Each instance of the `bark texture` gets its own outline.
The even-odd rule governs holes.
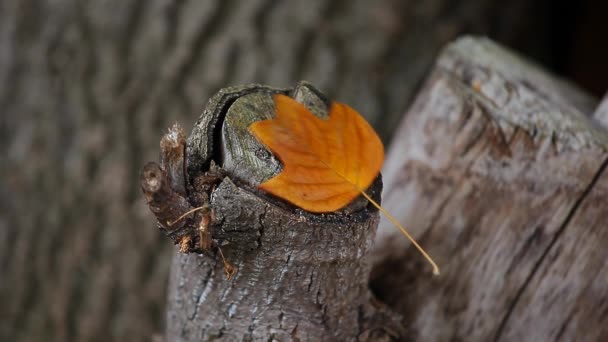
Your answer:
[[[154,0],[52,1],[0,1],[0,239],[0,340],[21,341],[143,341],[163,331],[167,279],[171,249],[154,228],[152,217],[142,200],[138,183],[139,171],[146,160],[156,159],[159,135],[176,121],[190,128],[209,97],[223,86],[256,82],[285,87],[300,79],[309,79],[333,97],[352,105],[370,118],[386,140],[440,46],[463,31],[484,33],[539,56],[548,49],[538,42],[546,23],[539,4],[524,0],[504,2],[495,0],[475,1],[436,0],[432,1],[285,1],[263,0],[239,1]]]
[[[188,197],[193,206],[208,205],[212,213],[208,228],[213,244],[211,248],[204,248],[196,234],[197,222],[169,234],[197,244],[204,254],[175,254],[169,292],[167,341],[227,340],[300,340],[307,341],[399,338],[405,336],[397,315],[388,312],[374,300],[368,287],[370,265],[366,260],[378,223],[378,212],[364,200],[358,200],[337,213],[314,215],[256,190],[255,186],[280,172],[280,163],[248,132],[249,123],[274,117],[272,93],[286,93],[307,105],[320,117],[327,116],[328,104],[323,95],[307,84],[301,83],[291,91],[258,86],[231,88],[223,90],[211,100],[188,140],[186,155],[188,173],[186,178],[192,180]],[[197,180],[221,162],[221,173],[225,176],[216,187],[200,188]],[[222,270],[224,257],[239,270],[235,276],[228,280]],[[379,178],[370,189],[370,195],[377,196],[381,187]],[[162,225],[165,216],[154,211]]]
[[[227,178],[213,193],[211,204],[221,224],[214,225],[215,238],[221,238],[226,244],[221,247],[227,259],[239,269],[233,279],[227,280],[222,268],[222,260],[194,254],[178,254],[174,260],[170,288],[167,335],[169,341],[234,340],[299,340],[303,341],[350,340],[371,336],[384,338],[403,335],[396,315],[385,315],[381,305],[374,305],[367,283],[370,266],[363,258],[368,253],[378,221],[378,214],[365,210],[349,217],[317,217],[290,212],[272,205],[239,188]]]
[[[488,40],[464,38],[447,47],[439,58],[431,74],[399,128],[388,155],[384,171],[386,181],[384,203],[419,239],[442,268],[442,277],[431,278],[429,267],[403,239],[394,236],[390,223],[382,221],[375,251],[376,263],[372,284],[378,296],[403,316],[412,338],[423,341],[469,340],[474,341],[600,341],[608,339],[608,283],[607,279],[608,227],[605,218],[608,211],[608,131],[597,122],[604,116],[602,106],[596,113],[595,101],[576,89]]]

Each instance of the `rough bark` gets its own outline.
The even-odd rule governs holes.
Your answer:
[[[161,332],[171,249],[155,230],[138,185],[139,172],[145,161],[154,159],[158,150],[158,136],[177,120],[189,128],[211,94],[228,85],[258,82],[282,87],[304,78],[318,85],[330,95],[354,106],[374,122],[384,139],[389,137],[395,120],[407,104],[439,47],[463,31],[484,33],[541,57],[549,49],[540,42],[549,17],[540,15],[543,6],[526,0],[504,1],[491,0],[481,1],[276,1],[272,0],[232,1],[174,1],[154,0],[54,1],[0,1],[0,265],[0,340],[91,341],[123,340],[141,341]]]
[[[487,40],[464,38],[447,47],[439,58],[431,75],[398,129],[384,168],[385,184],[384,203],[419,239],[442,268],[441,278],[431,278],[429,267],[403,239],[395,237],[389,222],[382,222],[375,250],[376,263],[372,283],[377,295],[403,316],[412,338],[423,341],[544,341],[563,340],[599,341],[608,339],[608,283],[606,279],[608,233],[605,216],[608,211],[608,132],[595,120],[603,116],[601,108],[594,116],[595,101],[571,86]]]
[[[378,211],[363,199],[358,200],[339,212],[319,215],[311,214],[257,190],[256,185],[280,172],[281,164],[247,131],[250,123],[275,116],[271,94],[279,92],[289,94],[311,108],[320,117],[327,116],[328,101],[314,88],[304,83],[289,91],[257,86],[224,89],[211,100],[188,140],[186,152],[188,188],[188,199],[194,207],[207,204],[213,214],[207,228],[212,244],[205,247],[197,234],[197,220],[174,231],[172,227],[165,227],[177,243],[187,240],[192,248],[181,251],[204,253],[175,254],[169,292],[167,341],[227,340],[299,340],[308,341],[400,338],[405,335],[396,315],[387,311],[372,298],[367,282],[371,266],[366,259],[378,222]],[[200,188],[197,179],[205,177],[213,167],[220,168],[223,177],[215,187]],[[381,187],[379,178],[369,191],[376,197]],[[162,226],[166,216],[154,210]],[[220,271],[228,264],[237,274]],[[157,176],[148,179],[156,185]],[[163,178],[165,185],[173,182]],[[157,208],[151,200],[151,209]],[[161,156],[167,153],[161,148]],[[162,194],[166,191],[152,191]]]
[[[377,212],[372,215],[366,210],[348,218],[315,217],[287,211],[272,205],[237,187],[227,178],[214,192],[211,204],[221,222],[213,230],[223,230],[223,234],[215,234],[231,245],[221,247],[225,257],[238,268],[238,273],[229,281],[223,273],[221,258],[212,259],[206,256],[178,254],[174,260],[169,294],[167,341],[233,340],[298,340],[307,341],[368,339],[369,336],[380,338],[403,335],[399,323],[394,321],[397,316],[385,315],[381,305],[374,305],[367,283],[370,266],[363,258],[368,253],[378,221]],[[244,238],[253,235],[258,238]]]

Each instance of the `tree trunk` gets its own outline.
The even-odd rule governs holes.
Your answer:
[[[229,281],[223,272],[221,259],[193,254],[177,254],[174,260],[169,291],[167,341],[196,341],[221,340],[228,341],[289,340],[312,341],[335,340],[353,340],[366,336],[382,337],[399,336],[399,322],[374,305],[367,283],[370,265],[364,258],[368,253],[378,222],[378,211],[367,209],[352,216],[320,216],[288,211],[273,205],[236,186],[227,177],[213,193],[212,205],[221,224],[213,225],[214,237],[230,244],[222,246],[223,253],[229,262],[235,263],[239,271]],[[244,235],[257,235],[257,238],[243,239]]]
[[[414,340],[429,341],[469,340],[474,341],[602,341],[608,339],[608,284],[607,280],[608,232],[605,215],[608,210],[608,131],[597,122],[605,119],[604,105],[594,114],[595,102],[576,89],[487,40],[464,38],[447,47],[439,58],[429,78],[397,131],[385,164],[385,207],[410,228],[442,267],[442,277],[432,278],[424,260],[395,233],[389,222],[382,221],[374,254],[376,265],[373,271],[372,284],[376,294],[404,317],[404,324]]]
[[[155,158],[159,134],[177,120],[189,128],[211,94],[228,85],[257,82],[284,87],[304,78],[318,85],[332,96],[357,108],[371,120],[386,141],[440,46],[463,31],[484,33],[539,56],[548,56],[548,45],[541,44],[549,18],[541,15],[542,6],[525,0],[507,1],[320,1],[165,1],[161,0],[49,1],[1,1],[0,8],[0,205],[0,340],[91,341],[123,340],[140,342],[163,332],[166,290],[171,250],[152,227],[153,221],[141,198],[137,180],[144,161]]]
[[[396,315],[388,315],[379,303],[374,303],[367,284],[370,266],[366,259],[378,222],[378,211],[361,198],[336,213],[312,214],[258,191],[256,185],[280,173],[280,163],[247,130],[252,122],[274,117],[272,94],[287,93],[305,105],[319,117],[328,117],[328,102],[320,92],[306,83],[301,83],[290,91],[259,86],[238,87],[223,90],[211,100],[189,138],[184,157],[173,158],[172,165],[181,163],[181,167],[172,168],[163,163],[151,173],[145,171],[142,179],[144,192],[163,229],[179,244],[182,252],[201,252],[205,254],[176,254],[169,290],[167,341],[229,340],[345,340],[398,337],[404,335]],[[195,216],[186,224],[178,227],[162,222],[173,222],[190,209],[184,207],[182,197],[195,207],[208,206],[210,215]],[[161,160],[169,160],[176,154],[161,145]],[[381,187],[378,179],[368,192],[377,198]],[[183,169],[187,162],[185,177],[164,171],[173,169]],[[163,195],[169,193],[179,194],[184,181],[189,184],[184,195]],[[212,172],[219,178],[209,183]],[[199,228],[204,223],[205,228],[202,236]],[[170,186],[159,185],[158,179]],[[163,141],[174,135],[171,131]],[[221,271],[223,264],[227,277]]]

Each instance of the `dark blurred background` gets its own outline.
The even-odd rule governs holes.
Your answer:
[[[139,192],[138,173],[145,161],[157,159],[159,137],[169,125],[177,121],[189,130],[211,95],[224,86],[254,82],[289,87],[302,78],[312,82],[332,96],[355,107],[369,119],[388,144],[393,130],[443,45],[464,34],[485,35],[523,54],[600,98],[608,87],[607,1],[479,0],[280,1],[276,0],[106,0],[90,1],[68,0],[2,0],[0,8],[0,341],[146,341],[162,335],[167,278],[172,251],[171,243],[158,232]]]

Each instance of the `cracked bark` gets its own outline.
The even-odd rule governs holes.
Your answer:
[[[286,93],[295,98],[320,117],[326,117],[329,102],[320,92],[306,83],[300,83],[292,90],[283,90],[254,85],[224,89],[211,99],[189,138],[186,150],[187,174],[176,178],[189,180],[187,197],[193,208],[207,204],[213,214],[208,229],[213,243],[210,248],[203,246],[197,231],[200,219],[193,213],[194,221],[179,227],[165,224],[185,212],[184,198],[176,192],[184,187],[166,172],[167,168],[149,164],[144,169],[142,186],[161,227],[187,254],[176,254],[173,262],[169,292],[167,341],[228,340],[301,340],[305,341],[403,339],[405,335],[397,314],[391,312],[373,298],[367,284],[370,268],[366,258],[378,224],[378,212],[361,197],[336,213],[312,214],[256,190],[256,186],[279,173],[282,165],[248,132],[250,123],[274,117],[273,93]],[[221,177],[214,186],[202,187],[200,179],[209,178],[209,170],[220,167]],[[239,270],[228,280],[222,271],[224,257]],[[174,160],[168,165],[175,165],[174,153],[161,145],[161,160]],[[378,200],[381,182],[379,177],[369,191]],[[167,200],[164,206],[157,203],[161,197]]]
[[[455,340],[494,341],[604,340],[608,338],[608,284],[606,280],[608,232],[604,217],[608,209],[608,133],[602,123],[605,104],[594,110],[596,102],[574,87],[544,72],[540,68],[487,40],[464,38],[447,47],[437,61],[431,74],[399,128],[388,153],[384,170],[385,184],[384,204],[416,235],[442,268],[442,277],[430,278],[425,264],[403,240],[396,237],[388,222],[381,221],[373,256],[375,261],[371,283],[378,297],[402,315],[411,337],[417,340],[448,341]],[[406,284],[399,288],[390,285],[395,283]]]

